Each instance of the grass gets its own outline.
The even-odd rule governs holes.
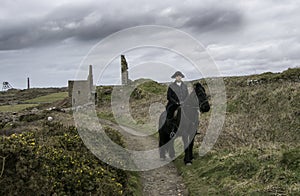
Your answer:
[[[18,112],[27,108],[34,107],[38,106],[38,104],[17,104],[15,105],[8,105],[0,106],[0,112]]]
[[[58,93],[54,93],[47,95],[38,97],[33,99],[27,100],[24,102],[29,103],[53,103],[53,102],[62,100],[68,96],[68,92],[60,92]]]
[[[187,167],[183,165],[183,161],[181,157],[175,161],[176,166],[178,167],[182,175],[191,195],[268,195],[295,195],[300,193],[300,169],[299,165],[300,155],[300,150],[299,146],[290,148],[281,147],[276,149],[269,148],[265,149],[241,148],[234,151],[232,150],[229,151],[224,149],[219,151],[214,151],[202,157],[196,157],[192,166]]]

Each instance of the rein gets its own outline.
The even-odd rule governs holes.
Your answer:
[[[209,101],[207,99],[200,104],[200,108],[203,107],[201,106]]]

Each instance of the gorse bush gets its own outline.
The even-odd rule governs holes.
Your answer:
[[[95,195],[115,195],[132,194],[128,185],[128,179],[130,175],[128,172],[114,168],[100,161],[86,148],[74,127],[65,127],[57,123],[45,123],[42,131],[36,132],[28,132],[20,134],[14,134],[9,137],[1,137],[0,150],[0,195],[50,195],[54,194],[63,195],[84,195],[88,194]],[[120,145],[123,144],[119,134],[112,129],[106,128],[106,132],[113,136],[113,140]]]
[[[19,119],[21,121],[27,122],[31,122],[36,121],[41,119],[46,118],[46,114],[44,113],[40,114],[36,114],[32,113],[33,114],[25,114],[20,116]]]

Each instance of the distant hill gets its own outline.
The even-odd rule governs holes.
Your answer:
[[[16,89],[8,89],[10,90],[0,92],[0,105],[4,105],[21,103],[27,100],[32,99],[43,96],[55,93],[64,92],[68,91],[67,90],[67,88],[34,88],[30,89],[26,89],[22,90]]]

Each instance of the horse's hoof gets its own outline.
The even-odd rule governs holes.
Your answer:
[[[186,163],[186,166],[191,166],[192,164],[193,163],[190,162]]]
[[[165,158],[160,158],[160,161],[165,161],[167,159]]]

